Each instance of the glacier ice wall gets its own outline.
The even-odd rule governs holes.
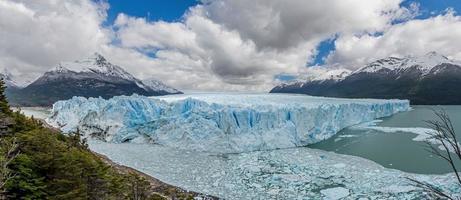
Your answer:
[[[339,99],[307,96],[303,95],[269,94],[197,94],[193,95],[179,95],[151,98],[134,95],[115,97],[111,99],[75,97],[66,101],[59,101],[53,105],[52,116],[46,121],[66,132],[79,130],[87,137],[97,138],[109,142],[119,143],[124,142],[151,142],[181,149],[216,152],[240,152],[294,147],[303,146],[329,138],[345,127],[387,116],[410,109],[408,100]]]

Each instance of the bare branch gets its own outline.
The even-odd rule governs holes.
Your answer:
[[[0,149],[0,153],[3,153],[0,156],[0,197],[4,197],[2,196],[5,191],[4,185],[11,179],[15,177],[16,175],[10,168],[9,170],[9,165],[19,154],[19,153],[18,149],[19,145],[15,137],[10,141],[0,140],[0,142],[2,145]]]
[[[428,183],[423,182],[412,178],[409,178],[407,177],[408,180],[414,183],[416,187],[418,187],[431,194],[433,194],[437,196],[442,198],[446,198],[450,200],[457,200],[446,194],[440,189]]]
[[[446,161],[449,165],[454,173],[456,177],[457,184],[461,187],[461,176],[458,170],[457,162],[461,161],[461,148],[452,122],[445,110],[433,110],[434,113],[439,120],[431,120],[425,121],[429,127],[435,131],[431,132],[428,132],[429,137],[427,138],[425,142],[427,146],[425,150],[438,157]],[[406,178],[415,184],[415,186],[420,188],[429,193],[441,198],[454,200],[455,198],[450,196],[450,195],[441,189],[429,183],[419,181],[411,178]],[[435,145],[441,145],[440,148]]]

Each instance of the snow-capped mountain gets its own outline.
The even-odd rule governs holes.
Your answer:
[[[147,85],[129,73],[119,66],[113,64],[108,61],[100,54],[95,53],[90,57],[72,62],[62,62],[46,72],[35,81],[19,91],[15,94],[11,95],[10,100],[13,104],[38,106],[47,106],[59,100],[71,99],[73,96],[94,97],[98,97],[109,98],[114,96],[138,94],[148,96],[154,96],[181,93],[171,88],[168,90],[164,89],[169,87],[160,83],[156,85]]]
[[[0,74],[0,78],[4,81],[8,89],[15,89],[20,88],[20,84],[19,84],[14,80],[14,76],[5,68]]]
[[[162,82],[155,79],[146,79],[141,82],[147,87],[151,89],[151,90],[162,91],[173,94],[177,94],[181,93],[180,91],[167,85]]]
[[[435,52],[430,52],[425,55],[417,57],[413,56],[409,56],[402,58],[390,57],[383,59],[378,60],[371,63],[355,71],[354,74],[365,72],[370,73],[375,73],[381,71],[396,71],[394,70],[402,71],[413,67],[420,71],[422,75],[426,75],[431,72],[432,69],[437,66],[445,63],[447,64],[460,65],[460,63],[449,59],[446,57]]]
[[[69,76],[73,76],[74,79],[78,79],[93,78],[113,82],[127,81],[136,83],[143,87],[141,81],[137,79],[120,67],[112,64],[107,61],[104,57],[97,53],[94,53],[93,55],[85,59],[79,60],[72,62],[61,62],[56,66],[49,70],[42,76],[33,83],[36,84],[41,84],[58,79]]]
[[[324,82],[335,82],[343,80],[346,77],[351,74],[352,71],[347,69],[343,69],[339,68],[341,69],[335,69],[323,72],[316,76],[312,74],[302,77],[297,78],[299,79],[292,80],[285,82],[281,83],[277,86],[278,88],[291,87],[302,87],[302,86],[307,83],[318,82],[326,83]]]
[[[326,73],[316,79],[287,84],[282,84],[272,89],[271,93],[301,93],[320,96],[343,97],[374,98],[391,98],[410,99],[413,104],[461,104],[461,93],[457,92],[461,90],[461,64],[435,52],[430,52],[421,56],[407,56],[402,58],[392,57],[377,60],[366,65],[350,73],[345,73],[340,76],[333,75],[338,74],[337,69]],[[335,80],[333,81],[323,81],[325,80]]]
[[[334,81],[338,81],[342,80],[346,77],[351,74],[352,71],[347,69],[335,69],[333,70],[327,71],[327,72],[311,80],[314,81],[325,81],[329,80]]]

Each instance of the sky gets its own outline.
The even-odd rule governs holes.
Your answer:
[[[109,0],[110,7],[108,11],[108,16],[106,25],[109,25],[113,23],[117,17],[118,13],[124,13],[131,16],[142,17],[146,18],[149,21],[156,21],[161,20],[170,22],[179,21],[188,8],[196,5],[201,2],[194,0],[141,0],[135,1],[113,0]]]
[[[181,90],[232,91],[265,91],[282,82],[318,76],[328,71],[342,68],[354,70],[376,59],[392,56],[422,55],[431,51],[436,51],[452,59],[461,60],[461,0],[375,0],[371,1],[353,0],[170,0],[76,0],[72,1],[48,0],[35,1],[21,0],[0,0],[0,69],[6,69],[15,76],[18,82],[30,82],[60,62],[78,60],[97,52],[105,56],[109,61],[120,66],[140,79],[154,78]]]

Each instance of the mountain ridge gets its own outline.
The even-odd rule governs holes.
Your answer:
[[[155,96],[171,94],[178,94],[182,92],[167,86],[156,79],[157,85],[147,85],[142,81],[136,78],[121,67],[108,62],[101,54],[95,53],[87,58],[70,62],[62,62],[49,70],[33,82],[23,88],[7,92],[7,96],[13,105],[28,106],[49,106],[56,101],[69,99],[74,96],[110,98],[114,96],[138,94],[148,96]]]
[[[354,98],[386,98],[409,99],[412,104],[461,104],[461,95],[454,91],[461,91],[461,64],[435,52],[430,52],[422,56],[417,57],[413,56],[408,56],[403,58],[391,57],[376,60],[366,65],[339,79],[307,80],[286,84],[282,84],[275,87],[269,92],[273,93],[298,93],[319,96]]]
[[[20,84],[18,84],[14,79],[14,77],[5,67],[1,73],[0,71],[0,79],[2,79],[5,83],[6,87],[12,89],[16,89],[21,87]]]

